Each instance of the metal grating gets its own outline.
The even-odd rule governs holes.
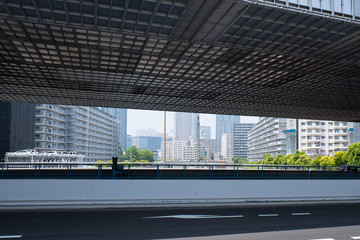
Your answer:
[[[307,118],[355,121],[360,120],[360,26],[356,23],[273,7],[241,1],[232,2],[227,0],[183,0],[173,1],[135,0],[121,1],[99,0],[95,3],[91,1],[24,0],[0,1],[0,85],[1,89],[0,100],[9,101],[80,105],[228,114]]]

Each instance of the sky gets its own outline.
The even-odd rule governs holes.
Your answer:
[[[128,109],[127,118],[127,134],[134,136],[136,136],[136,129],[155,129],[157,133],[164,133],[164,111],[158,111],[138,110]],[[200,114],[200,126],[211,126],[211,134],[213,137],[215,136],[216,116],[215,114]],[[171,132],[174,128],[174,120],[175,112],[166,112],[166,130],[167,134],[171,136]],[[241,116],[241,123],[255,123],[258,119],[258,117]]]

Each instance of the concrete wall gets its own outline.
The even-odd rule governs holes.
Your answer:
[[[111,205],[122,206],[178,205],[191,204],[212,204],[239,203],[257,201],[263,202],[272,201],[325,200],[360,200],[360,180],[85,180],[63,179],[1,179],[0,184],[0,208],[27,206],[27,207],[46,206],[60,207],[81,206],[102,207]]]

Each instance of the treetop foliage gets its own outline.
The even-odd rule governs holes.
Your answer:
[[[269,154],[264,154],[261,164],[268,165],[291,165],[314,166],[322,167],[329,166],[352,165],[360,165],[360,143],[354,143],[349,146],[348,150],[343,152],[341,151],[336,152],[332,158],[328,156],[317,156],[312,159],[303,152],[296,150],[294,154],[282,155],[284,154],[279,154],[274,157]]]
[[[120,152],[119,161],[124,162],[124,161],[137,162],[143,162],[147,161],[150,162],[154,162],[153,152],[149,150],[145,149],[139,149],[135,146],[133,146],[131,147],[126,149],[124,154],[121,150]]]

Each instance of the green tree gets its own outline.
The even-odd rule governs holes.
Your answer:
[[[312,160],[310,160],[312,159],[304,154],[303,154],[299,156],[295,163],[295,165],[299,165],[304,166],[310,165]]]
[[[283,165],[295,165],[294,158],[293,159],[293,154],[289,154],[285,156],[284,163]]]
[[[354,143],[350,145],[346,153],[344,158],[344,162],[345,162],[350,165],[360,165],[360,143]]]
[[[264,154],[263,158],[263,162],[262,160],[261,164],[268,165],[274,164],[274,158],[269,154]]]
[[[293,164],[297,164],[296,163],[300,157],[301,155],[305,155],[305,152],[302,152],[298,150],[297,149],[293,155]]]
[[[238,157],[238,158],[233,157],[232,161],[234,162],[232,163],[243,164],[248,164],[248,160],[245,158]]]
[[[334,162],[333,158],[332,158],[328,156],[322,156],[320,160],[320,165],[321,167],[328,166],[335,166],[335,162]]]
[[[335,166],[339,166],[345,164],[346,164],[345,157],[346,152],[338,151],[340,152],[337,152],[335,153],[333,158],[334,160]]]
[[[136,160],[147,160],[149,162],[154,162],[154,159],[153,152],[149,150],[145,149],[141,149],[140,151],[139,149],[139,159]]]
[[[285,157],[283,154],[279,154],[275,156],[273,162],[274,160],[274,164],[278,165],[282,165],[283,162]]]
[[[311,165],[314,166],[320,166],[321,160],[321,156],[317,156],[312,160]]]
[[[135,159],[136,160],[140,160],[139,157],[139,149],[135,146],[133,146],[131,147],[127,149],[126,149],[124,157],[124,160],[131,160]]]

